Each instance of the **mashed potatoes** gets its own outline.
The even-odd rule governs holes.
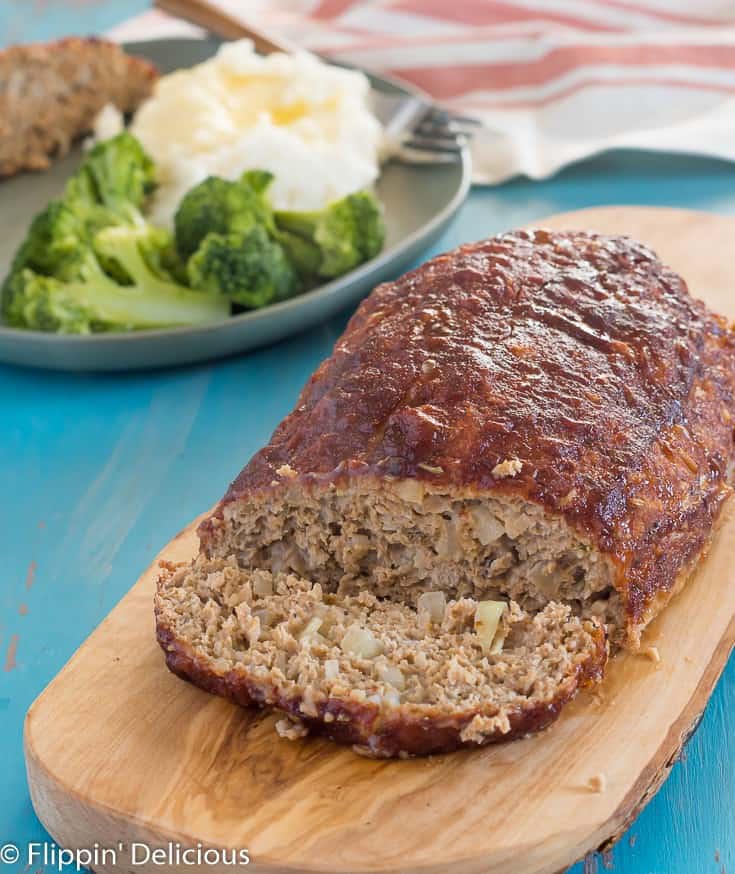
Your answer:
[[[363,74],[333,67],[308,54],[258,56],[248,40],[224,44],[215,57],[195,67],[161,77],[152,96],[139,109],[131,127],[157,165],[160,185],[150,213],[151,220],[168,225],[185,191],[210,174],[234,179],[248,168],[269,169],[276,177],[269,194],[277,208],[313,209],[353,191],[370,186],[379,174],[378,158],[382,129],[368,107],[369,82]]]

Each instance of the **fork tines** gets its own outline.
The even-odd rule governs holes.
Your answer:
[[[450,112],[415,98],[402,107],[388,125],[387,132],[392,143],[391,156],[412,163],[442,163],[456,160],[467,146],[472,135],[482,125],[479,120]]]

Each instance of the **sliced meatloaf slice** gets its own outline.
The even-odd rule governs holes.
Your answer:
[[[156,601],[158,634],[172,672],[244,705],[270,705],[290,717],[277,725],[280,733],[294,739],[311,729],[340,742],[354,744],[358,752],[380,757],[443,752],[523,735],[547,726],[580,686],[601,676],[606,657],[605,635],[601,625],[574,617],[567,606],[552,603],[531,616],[514,603],[484,602],[466,598],[446,601],[442,593],[428,593],[415,608],[399,599],[380,599],[367,590],[355,595],[329,594],[319,584],[291,575],[241,569],[235,559],[199,559],[191,566],[163,568]]]
[[[132,112],[150,94],[158,73],[150,63],[126,54],[118,45],[101,39],[73,37],[43,44],[16,45],[0,52],[0,176],[7,176],[23,170],[43,170],[49,166],[51,154],[65,154],[74,140],[90,130],[97,113],[109,102],[123,112]]]
[[[530,612],[556,600],[569,604],[577,614],[603,618],[614,643],[636,648],[641,630],[685,579],[708,544],[723,503],[730,494],[735,403],[735,335],[726,322],[689,295],[685,282],[644,246],[628,238],[536,230],[509,233],[441,255],[398,280],[378,287],[356,312],[330,358],[314,373],[291,413],[233,483],[218,510],[200,529],[203,550],[211,557],[236,556],[242,567],[297,573],[331,591],[350,593],[366,589],[382,597],[400,589],[408,602],[424,591],[443,590],[449,598],[511,598]]]

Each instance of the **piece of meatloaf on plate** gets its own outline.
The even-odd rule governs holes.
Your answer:
[[[172,671],[239,703],[274,706],[289,716],[280,729],[291,737],[312,729],[373,755],[431,753],[508,738],[546,726],[583,684],[601,677],[609,645],[636,648],[643,628],[687,578],[708,544],[730,487],[735,399],[735,336],[725,321],[689,295],[685,281],[631,238],[524,229],[460,248],[378,288],[360,306],[334,350],[307,383],[294,409],[236,479],[212,516],[200,526],[201,552],[191,565],[163,567],[156,596],[157,634]]]
[[[53,154],[64,155],[77,138],[90,131],[98,112],[107,104],[113,104],[122,112],[133,112],[150,93],[159,74],[153,65],[142,59],[127,54],[115,43],[97,38],[70,37],[51,42],[11,46],[0,52],[0,178],[24,170],[46,170]]]

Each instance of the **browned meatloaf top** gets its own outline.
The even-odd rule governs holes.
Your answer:
[[[657,592],[670,589],[691,558],[701,552],[725,496],[733,449],[734,337],[726,322],[690,296],[685,282],[644,246],[628,238],[525,229],[464,246],[378,288],[358,309],[329,359],[312,376],[293,411],[230,487],[225,502],[279,488],[277,470],[288,463],[305,486],[352,477],[411,477],[439,486],[520,496],[559,514],[614,560],[631,623],[642,619]],[[496,464],[515,458],[523,464],[517,475],[499,477]],[[211,526],[202,529],[204,547]]]

